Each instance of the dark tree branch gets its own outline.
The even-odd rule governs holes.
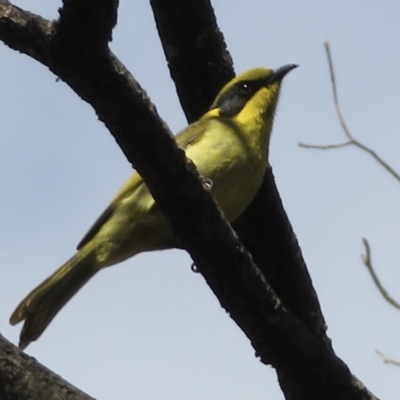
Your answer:
[[[270,272],[283,267],[282,277],[289,279],[289,273],[299,274],[303,280],[297,288],[292,281],[293,289],[305,297],[307,286],[312,292],[305,298],[313,311],[297,306],[289,290],[285,293],[285,282],[274,282],[285,297],[282,303],[264,278],[269,273],[267,268],[261,273],[230,227],[223,218],[211,196],[203,189],[201,180],[192,164],[188,162],[137,82],[105,45],[115,20],[116,1],[106,0],[66,1],[60,13],[60,21],[49,31],[44,29],[42,33],[46,44],[42,47],[33,42],[33,50],[40,54],[39,60],[45,64],[83,99],[90,103],[118,142],[127,158],[140,172],[160,206],[169,219],[176,235],[190,253],[197,266],[220,301],[248,337],[262,362],[272,363],[277,370],[287,399],[375,399],[361,383],[353,377],[344,363],[334,355],[326,338],[322,316],[296,241],[285,214],[270,218],[277,231],[261,230],[269,240],[268,245],[279,249],[266,249],[263,258],[255,252],[254,259],[271,263]],[[88,49],[93,30],[81,28],[82,17],[75,16],[82,5],[89,15],[85,16],[99,36],[92,49]],[[257,197],[258,205],[253,210],[252,217],[242,223],[244,231],[251,232],[250,223],[265,206],[265,197]],[[7,14],[0,17],[0,39],[10,45],[16,44],[7,32]],[[263,188],[273,196],[272,206],[282,208],[273,182]],[[18,49],[30,55],[28,33],[19,38]],[[256,250],[266,245],[249,236],[242,235]],[[24,31],[22,19],[17,29]],[[287,257],[281,255],[289,249],[291,254]],[[273,179],[270,170],[265,179]],[[186,4],[186,0],[181,0],[176,6]],[[208,25],[203,28],[206,38]],[[5,0],[0,0],[0,5],[6,5]],[[95,5],[100,4],[98,11]]]
[[[108,48],[108,44],[112,39],[112,30],[116,24],[117,20],[117,12],[119,0],[63,0],[63,6],[60,10],[60,17],[57,23],[57,38],[56,45],[60,47],[69,47],[70,52],[81,51],[85,51],[91,54]]]
[[[53,23],[35,14],[23,10],[11,4],[6,0],[0,1],[0,39],[11,48],[20,52],[28,55],[45,65],[47,65],[49,58],[50,39],[53,32]]]
[[[250,207],[233,225],[246,247],[251,253],[256,263],[285,306],[304,323],[313,335],[330,347],[330,341],[325,334],[326,328],[323,316],[297,241],[282,205],[271,169],[266,174],[261,189]],[[222,36],[215,25],[211,7],[208,2],[190,1],[186,3],[175,0],[152,0],[152,5],[158,29],[172,76],[176,83],[181,103],[189,121],[193,115],[197,116],[201,114],[222,85],[232,76],[231,67],[226,75],[227,61],[231,62]],[[179,85],[184,88],[190,88],[190,93],[210,93],[204,97],[207,101],[193,101],[193,96],[185,96]],[[206,37],[211,39],[206,46],[197,45]],[[210,70],[211,79],[198,72]],[[205,27],[212,26],[211,33],[204,34]],[[214,82],[218,82],[216,88]]]
[[[307,269],[297,240],[282,204],[276,185],[272,170],[271,168],[266,173],[261,187],[251,205],[233,225],[247,249],[251,252],[256,263],[269,283],[282,301],[285,307],[303,323],[314,337],[326,346],[329,352],[331,348],[330,340],[326,334],[326,327],[317,296]]]
[[[180,102],[189,122],[197,120],[208,108],[223,85],[234,77],[231,57],[226,48],[223,36],[217,25],[215,16],[209,0],[150,0],[159,33],[172,78],[175,83]]]
[[[67,382],[39,363],[33,358],[28,356],[13,345],[0,335],[0,400],[22,400],[26,399],[33,400],[94,400],[89,396]]]

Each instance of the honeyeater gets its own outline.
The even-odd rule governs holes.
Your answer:
[[[228,221],[232,222],[243,212],[253,199],[260,186],[268,164],[269,141],[282,80],[282,78],[297,65],[290,64],[277,69],[256,68],[248,71],[234,78],[224,86],[207,112],[197,121],[188,126],[176,136],[177,144],[185,151],[187,158],[194,162],[200,174],[211,183],[211,192]],[[146,185],[138,173],[134,173],[116,195],[109,206],[101,215],[78,245],[76,254],[29,294],[17,307],[9,320],[12,325],[24,321],[19,345],[22,349],[39,337],[58,312],[83,285],[101,269],[120,262],[141,252],[181,247],[178,240],[173,234],[168,221],[155,202]]]

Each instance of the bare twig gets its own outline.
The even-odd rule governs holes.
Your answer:
[[[349,129],[345,121],[339,104],[337,88],[335,73],[333,65],[332,55],[331,54],[329,42],[328,41],[324,43],[325,50],[326,50],[329,67],[330,76],[331,80],[333,96],[334,104],[340,123],[344,132],[351,142],[353,138]]]
[[[400,362],[396,360],[386,357],[383,353],[378,350],[375,350],[377,354],[381,356],[382,358],[384,363],[387,364],[398,366],[400,367]]]
[[[326,52],[328,61],[334,105],[340,124],[346,136],[349,140],[346,142],[341,144],[321,145],[312,145],[299,142],[298,146],[305,148],[309,148],[323,150],[335,149],[345,147],[349,145],[353,145],[368,153],[397,180],[400,182],[400,174],[398,173],[388,164],[373,150],[360,142],[354,138],[344,119],[338,99],[338,94],[335,74],[329,42],[325,42],[324,45]]]
[[[371,258],[371,252],[369,243],[366,238],[362,238],[363,243],[365,247],[365,256],[363,253],[361,256],[363,262],[367,268],[376,286],[382,295],[385,300],[393,306],[398,309],[400,309],[400,304],[393,299],[386,290],[383,286],[378,277],[374,269]]]
[[[300,142],[297,144],[301,147],[305,148],[318,149],[322,150],[333,149],[341,148],[354,144],[350,141],[347,142],[342,143],[338,144],[324,145],[316,145],[308,144]]]

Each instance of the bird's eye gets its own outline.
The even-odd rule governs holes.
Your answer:
[[[239,87],[239,90],[241,94],[249,94],[251,91],[251,86],[247,83],[241,83]]]

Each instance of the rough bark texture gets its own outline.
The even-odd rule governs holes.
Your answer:
[[[34,57],[69,85],[81,98],[90,103],[117,141],[128,159],[142,175],[160,206],[169,219],[174,230],[223,306],[248,337],[261,361],[272,364],[277,371],[282,389],[289,400],[375,399],[350,372],[345,364],[335,356],[325,333],[325,323],[298,245],[279,198],[271,170],[267,172],[263,185],[253,203],[234,225],[252,256],[245,249],[235,233],[223,218],[211,196],[203,189],[201,180],[192,164],[187,162],[164,123],[140,86],[117,58],[110,52],[108,45],[117,17],[118,0],[63,0],[59,21],[51,22],[15,7],[5,0],[0,0],[0,39],[12,48]],[[219,89],[233,74],[231,61],[208,0],[151,0],[157,25],[169,65],[183,107],[189,120],[196,119],[209,104]],[[21,389],[20,381],[29,382],[32,393],[42,392],[42,399],[49,398],[48,393],[43,394],[43,367],[35,366],[31,369],[21,361],[27,358],[18,351],[10,352],[4,341],[0,341],[5,355],[0,360],[0,394],[7,399],[35,399]],[[45,379],[51,383],[53,399],[78,398],[78,392],[65,391],[59,377],[53,375]],[[7,368],[9,358],[15,359],[16,369]]]
[[[173,81],[174,80],[181,105],[190,123],[197,120],[209,107],[222,85],[234,77],[231,57],[227,50],[222,34],[219,29],[209,0],[190,0],[186,1],[178,0],[150,0],[158,30]]]
[[[209,1],[189,0],[185,2],[178,0],[152,0],[151,3],[154,11],[158,29],[172,76],[175,81],[182,106],[189,122],[193,121],[192,115],[197,116],[204,112],[222,86],[234,76],[231,58],[227,51],[223,37],[216,24],[215,18]],[[326,335],[326,328],[317,297],[303,259],[298,243],[282,205],[271,170],[268,170],[262,186],[250,207],[233,225],[240,238],[252,255],[258,266],[286,306],[306,325],[310,332],[330,346],[330,342]],[[198,100],[194,101],[194,97],[181,94],[186,88],[193,88]]]
[[[0,335],[0,400],[66,400],[94,400],[89,396],[67,382],[39,363],[33,358],[26,355]]]

